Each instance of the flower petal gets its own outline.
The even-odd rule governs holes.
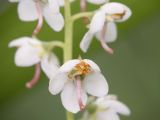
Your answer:
[[[38,17],[38,15],[36,7],[36,3],[32,0],[20,0],[18,6],[18,10],[19,18],[23,21],[33,21],[37,19]]]
[[[97,5],[107,3],[105,2],[109,2],[109,0],[86,0],[90,3],[92,3]]]
[[[45,5],[49,7],[52,12],[51,14],[54,13],[59,13],[59,6],[56,0],[48,0],[48,5]]]
[[[68,79],[67,74],[59,72],[58,71],[55,75],[55,76],[52,77],[49,82],[49,90],[51,94],[55,95],[59,93],[63,88],[65,83],[66,83],[67,79]]]
[[[21,0],[9,0],[9,2],[19,2]]]
[[[84,84],[86,91],[90,94],[94,96],[101,97],[105,96],[108,92],[108,85],[106,80],[102,74],[98,72],[96,72],[86,75],[86,77],[84,79]]]
[[[119,116],[113,111],[109,110],[107,110],[103,112],[98,112],[97,115],[97,120],[120,120]]]
[[[74,84],[73,85],[73,81],[69,82],[65,85],[65,86],[61,94],[61,98],[63,106],[69,111],[73,113],[77,113],[79,110],[80,112],[80,110],[77,97],[76,88]],[[82,92],[82,99],[83,105],[86,105],[87,100],[87,96],[85,92],[84,91],[83,89]]]
[[[105,40],[107,43],[114,42],[117,38],[117,27],[115,23],[113,22],[108,22],[106,26],[105,39]],[[97,39],[100,40],[101,38],[101,34],[103,33],[99,32],[96,34]]]
[[[102,6],[101,9],[103,11],[107,14],[109,15],[120,14],[124,14],[122,18],[123,19],[117,20],[115,21],[120,22],[127,20],[131,15],[132,14],[130,9],[126,6],[123,4],[115,2],[110,2],[112,3],[108,3]]]
[[[100,72],[100,68],[99,67],[96,63],[91,60],[87,59],[82,60],[89,64],[94,71],[99,72]]]
[[[50,79],[54,76],[57,71],[59,67],[59,62],[57,58],[54,54],[47,54],[47,55],[43,57],[41,61],[41,65],[42,69],[44,72],[48,77]]]
[[[88,49],[90,45],[93,38],[93,34],[88,31],[83,38],[80,43],[80,47],[83,52],[87,52]]]
[[[93,17],[91,22],[90,25],[89,31],[93,34],[96,34],[94,33],[98,32],[102,30],[105,22],[105,13],[103,11],[99,10],[100,11],[97,11]]]
[[[28,45],[28,42],[32,39],[28,37],[22,37],[11,41],[8,46],[11,48],[12,47],[19,47],[24,45]]]
[[[56,0],[59,6],[62,6],[60,7],[64,6],[64,0]],[[76,1],[74,0],[70,0],[70,2]]]
[[[64,25],[64,19],[61,13],[60,12],[56,13],[53,12],[52,9],[49,9],[51,8],[46,5],[43,9],[43,14],[46,21],[50,27],[54,30],[58,32],[58,31],[62,30],[62,29]]]
[[[72,70],[76,65],[77,64],[81,61],[77,59],[72,59],[74,60],[70,60],[66,62],[61,66],[59,70],[62,72],[68,72]]]
[[[130,115],[130,109],[123,103],[116,100],[109,100],[105,102],[104,106],[105,106],[113,110],[118,113],[119,113],[123,115]]]
[[[25,67],[26,66],[31,66],[40,62],[39,51],[39,49],[33,47],[28,45],[18,48],[17,52],[16,50],[15,61],[16,65],[19,66]]]

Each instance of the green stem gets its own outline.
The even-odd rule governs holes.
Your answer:
[[[74,120],[74,117],[72,113],[67,111],[66,115],[67,113],[67,120]]]
[[[65,14],[65,33],[64,48],[64,62],[68,61],[68,60],[72,59],[72,47],[73,41],[72,43],[73,39],[72,41],[73,26],[73,22],[71,20],[71,9],[70,11],[71,7],[70,9],[70,4],[69,0],[65,0],[65,8],[64,6]]]
[[[78,19],[85,17],[89,17],[93,16],[94,12],[81,12],[83,13],[79,13],[72,16],[72,20],[73,22]]]
[[[65,28],[64,43],[64,62],[65,62],[72,59],[72,53],[73,55],[72,51],[73,41],[72,35],[73,31],[73,23],[71,19],[71,11],[70,2],[69,0],[65,0],[65,4],[64,8],[65,14]],[[66,110],[67,120],[74,120],[74,118],[73,114],[67,111]]]

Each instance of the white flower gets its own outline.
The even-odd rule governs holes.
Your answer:
[[[46,50],[44,45],[43,44],[43,43],[38,40],[34,38],[26,37],[21,37],[23,38],[16,39],[12,41],[9,43],[9,47],[17,47],[17,50],[15,56],[15,63],[17,66],[26,67],[27,67],[39,64],[40,62],[41,67],[44,72],[48,77],[48,78],[52,78],[51,77],[59,67],[59,63],[57,57],[50,51]],[[35,75],[35,79],[37,79],[40,77],[36,74],[39,74],[39,72],[36,72]],[[39,69],[37,65],[36,70],[39,71],[40,67]],[[28,88],[29,86],[29,85],[27,86]],[[31,88],[32,86],[32,85],[30,86]]]
[[[99,68],[97,64],[96,65],[93,61],[86,59],[83,60],[75,59],[67,62],[63,65],[60,68],[56,75],[50,80],[49,87],[49,91],[54,95],[55,95],[61,92],[61,98],[63,106],[69,111],[75,113],[76,113],[81,110],[83,110],[86,104],[87,100],[87,93],[94,96],[101,97],[105,96],[108,92],[108,85],[105,78],[101,73]]]
[[[126,115],[126,116],[130,115],[130,109],[123,103],[117,100],[116,96],[112,95],[108,95],[108,96],[102,98],[98,98],[95,102],[94,104],[96,107],[96,108],[95,112],[91,113],[91,115],[88,111],[85,117],[88,119],[86,120],[120,120],[118,113],[119,114]]]
[[[61,2],[65,0],[8,0],[11,2],[19,2],[18,6],[18,10],[19,18],[23,21],[33,21],[38,19],[39,21],[38,25],[34,32],[37,32],[41,28],[43,20],[43,16],[44,17],[46,21],[51,28],[56,31],[60,31],[63,28],[64,24],[64,20],[62,14],[60,12],[59,7],[63,5],[63,2]]]
[[[109,2],[109,0],[87,0],[87,2],[94,4],[98,4],[96,5],[107,3],[105,2]]]
[[[126,6],[120,3],[112,2],[111,3],[107,3],[104,5],[97,11],[93,17],[89,27],[89,31],[85,34],[80,44],[80,47],[83,52],[87,52],[89,46],[94,36],[96,36],[99,41],[100,41],[103,48],[108,52],[112,54],[113,52],[113,50],[105,43],[114,42],[117,37],[117,28],[114,22],[122,22],[128,19],[131,15],[131,10]]]

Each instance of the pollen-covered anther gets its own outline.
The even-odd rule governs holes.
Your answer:
[[[82,60],[80,63],[75,66],[76,70],[78,71],[79,75],[85,75],[91,72],[91,68],[90,70],[91,66]]]
[[[122,19],[123,17],[126,13],[126,11],[123,11],[125,12],[114,14],[112,14],[111,17],[116,20]]]

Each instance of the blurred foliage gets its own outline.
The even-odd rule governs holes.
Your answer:
[[[81,53],[83,58],[90,58],[100,65],[103,72],[107,78],[110,88],[110,92],[118,95],[120,100],[126,103],[132,109],[132,114],[129,118],[123,116],[122,120],[143,120],[160,119],[159,109],[160,111],[160,94],[159,96],[160,88],[160,53],[159,55],[160,47],[159,48],[160,40],[160,0],[147,0],[113,0],[115,1],[119,1],[131,7],[134,15],[126,22],[118,24],[119,32],[119,37],[116,42],[111,44],[115,51],[115,55],[111,56],[105,53],[96,40],[92,43],[88,53],[83,55],[79,48],[79,43],[87,28],[82,27],[82,20],[78,20],[75,24],[74,31],[74,59]],[[65,120],[65,112],[61,103],[59,96],[52,96],[48,91],[48,80],[43,74],[40,81],[32,90],[27,90],[24,86],[26,82],[32,77],[34,71],[34,67],[26,68],[19,68],[14,65],[14,57],[15,49],[9,49],[8,46],[9,41],[22,36],[30,36],[37,22],[23,22],[18,19],[17,10],[17,4],[10,4],[5,0],[0,0],[0,89],[0,120],[49,120],[53,119],[58,120]],[[56,39],[63,40],[63,33],[55,33],[45,24],[39,36],[40,39],[45,40],[51,40]],[[72,9],[74,14],[79,11],[78,6],[78,2],[72,4]],[[62,62],[62,52],[58,49],[56,52]],[[97,6],[89,5],[89,10],[93,9]]]

